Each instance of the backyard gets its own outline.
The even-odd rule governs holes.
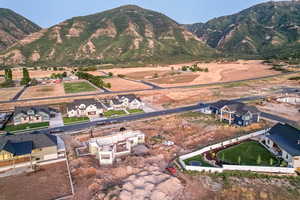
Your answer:
[[[204,161],[202,156],[201,155],[197,155],[191,158],[187,158],[189,159],[184,160],[184,163],[187,165],[195,166],[210,167],[215,167],[211,165],[205,161]]]
[[[277,158],[271,153],[256,141],[248,141],[220,151],[217,154],[217,158],[222,161],[226,163],[232,164],[247,165],[272,166],[275,166],[279,164],[278,162],[279,162]]]
[[[26,124],[12,125],[7,125],[4,130],[9,132],[13,132],[25,130],[40,128],[47,128],[49,126],[49,122],[41,122],[39,123],[30,123]]]
[[[64,87],[65,93],[70,94],[68,93],[73,93],[90,92],[98,90],[93,86],[87,82],[83,82],[84,81],[80,82],[72,82],[64,83]]]

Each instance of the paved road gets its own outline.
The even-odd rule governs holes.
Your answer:
[[[89,128],[93,126],[97,126],[97,123],[106,124],[110,124],[127,122],[154,117],[158,117],[160,116],[191,111],[194,111],[205,107],[213,102],[207,104],[201,103],[194,105],[177,108],[165,110],[139,114],[120,117],[102,120],[95,121],[91,122],[87,122],[79,124],[68,125],[60,127],[54,128],[49,128],[37,131],[40,132],[45,133],[49,133],[50,131],[54,131],[59,129],[60,131],[67,132],[78,131]],[[263,112],[262,117],[275,121],[283,122],[288,123],[293,123],[295,122],[278,116],[273,115]],[[251,96],[249,97],[240,98],[236,99],[232,99],[235,101],[240,101],[240,102],[244,101],[257,100],[262,98],[262,96]]]
[[[254,80],[258,80],[262,79],[276,77],[291,74],[295,74],[300,72],[300,71],[296,71],[298,72],[290,72],[281,74],[264,76],[263,77],[253,78],[235,81],[221,82],[205,84],[199,84],[186,86],[166,87],[158,87],[147,89],[136,90],[122,91],[113,91],[101,92],[89,94],[81,94],[66,96],[49,97],[41,98],[21,99],[12,100],[4,101],[0,101],[0,103],[6,103],[21,102],[25,102],[35,100],[44,100],[61,99],[75,97],[80,97],[98,95],[117,94],[129,93],[145,91],[156,90],[162,90],[173,89],[184,88],[203,87],[211,86],[216,85],[221,85],[226,84],[237,83]]]
[[[269,113],[263,112],[261,112],[261,117],[264,118],[274,121],[279,122],[291,124],[296,124],[296,122],[282,117],[274,115]]]
[[[12,101],[16,101],[18,98],[19,100],[19,98],[23,93],[29,86],[30,85],[27,85],[23,87],[12,99]]]

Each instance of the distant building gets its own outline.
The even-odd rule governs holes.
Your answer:
[[[130,154],[132,150],[132,147],[136,146],[145,142],[145,134],[140,131],[133,131],[129,130],[127,131],[119,132],[104,136],[90,139],[89,144],[89,150],[91,154],[96,156],[97,159],[99,159],[100,165],[111,164],[113,164],[114,160],[118,157]]]
[[[300,168],[300,130],[292,126],[291,125],[278,123],[270,129],[264,138],[263,143],[264,144],[273,152],[278,156],[282,157],[289,165],[294,167],[295,168]]]
[[[234,101],[226,100],[222,100],[217,102],[210,105],[210,107],[213,113],[217,116],[220,121],[225,121],[229,123],[230,124],[235,124],[241,126],[246,126],[260,121],[260,112],[257,108],[253,106],[249,106],[243,103]]]
[[[104,111],[104,107],[100,102],[95,100],[96,99],[81,99],[77,100],[73,100],[75,101],[67,105],[67,111],[68,117],[83,117],[96,118],[102,116]]]
[[[59,137],[53,135],[47,134],[42,134],[33,133],[29,134],[6,135],[0,136],[0,167],[5,166],[14,165],[19,163],[30,162],[36,161],[37,162],[50,160],[60,158],[58,157],[64,156],[64,152],[61,152],[59,146],[60,143],[63,143]]]
[[[16,107],[15,110],[13,118],[14,124],[15,125],[29,123],[49,122],[51,118],[51,117],[55,117],[55,116],[58,111],[54,109],[48,107],[42,106],[30,106],[26,107]]]

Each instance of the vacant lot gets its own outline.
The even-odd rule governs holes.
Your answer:
[[[272,154],[270,152],[257,142],[253,141],[248,141],[250,142],[245,142],[223,150],[217,153],[217,157],[221,160],[228,163],[233,164],[249,165],[253,165],[272,166],[278,164],[276,157]]]
[[[96,88],[89,83],[84,81],[80,81],[82,82],[68,82],[64,83],[64,89],[66,94],[74,93],[89,92],[97,91],[97,88]]]
[[[50,77],[52,73],[63,73],[65,71],[69,71],[66,69],[63,71],[57,71],[49,70],[45,71],[41,70],[33,70],[29,69],[29,73],[31,78],[39,78]],[[14,68],[13,71],[13,80],[21,80],[23,76],[22,68]],[[2,75],[4,74],[4,70],[0,70],[0,75]]]
[[[23,94],[22,93],[21,99],[27,99],[36,98],[49,97],[60,96],[64,96],[65,94],[64,89],[62,83],[58,83],[60,84],[44,85],[40,85],[34,86],[27,88]]]
[[[11,99],[23,88],[21,87],[13,87],[9,88],[1,88],[0,91],[0,101],[12,100]]]
[[[61,162],[54,164],[43,166],[39,172],[33,173],[24,174],[13,176],[5,177],[0,179],[0,199],[3,200],[37,200],[43,200],[56,199],[56,198],[71,194],[70,184],[69,181],[66,164],[65,162]]]
[[[110,90],[115,91],[121,91],[134,90],[149,89],[150,87],[141,83],[136,82],[119,78],[109,78],[111,79],[106,79],[105,82],[110,83],[112,87],[111,86]]]

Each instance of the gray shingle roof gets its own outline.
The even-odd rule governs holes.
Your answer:
[[[132,94],[129,94],[125,95],[118,95],[117,98],[121,100],[123,98],[127,98],[129,101],[130,102],[134,101],[136,99],[140,101],[140,100],[136,95]]]
[[[22,155],[27,153],[31,146],[31,149],[35,149],[54,146],[57,146],[57,137],[53,135],[47,134],[38,133],[32,134],[33,133],[29,133],[25,134],[9,135],[0,136],[0,150],[5,150],[14,154],[15,155]]]
[[[103,108],[103,105],[99,102],[94,99],[79,99],[75,100],[71,103],[67,105],[68,110],[73,110],[78,109],[76,108],[82,104],[86,105],[87,106],[94,105],[99,109]]]
[[[27,115],[27,111],[29,110],[33,110],[35,114],[39,112],[43,112],[49,115],[50,115],[51,112],[58,112],[58,111],[52,108],[44,106],[27,106],[25,107],[16,107],[15,110],[14,114],[16,115],[20,113],[22,113]]]
[[[219,109],[224,108],[222,107],[226,106],[231,110],[235,112],[235,113],[239,115],[243,115],[247,113],[249,111],[254,114],[255,113],[259,113],[259,111],[256,107],[252,106],[249,106],[243,103],[234,101],[226,100],[221,100],[215,103],[211,104],[211,108],[212,107]]]
[[[278,123],[269,130],[269,134],[266,136],[282,148],[291,155],[294,156],[300,156],[300,143],[299,145],[300,137],[300,130],[299,130],[291,125]]]

